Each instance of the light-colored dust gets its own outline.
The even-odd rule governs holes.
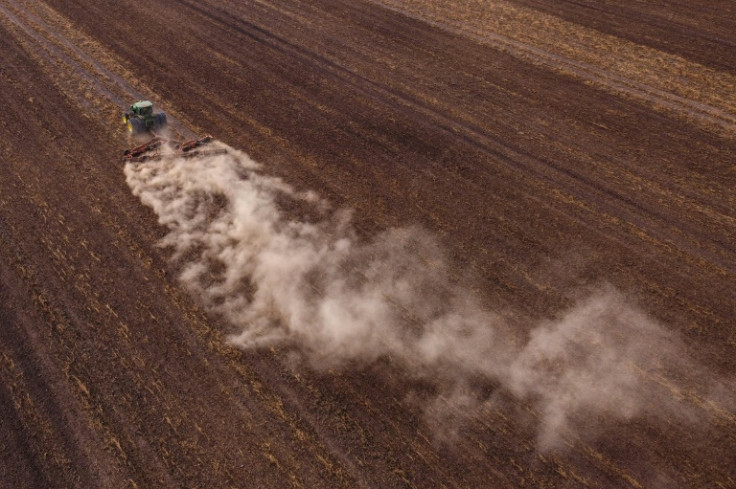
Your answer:
[[[215,314],[222,316],[238,330],[229,340],[243,349],[277,346],[293,347],[314,368],[325,369],[370,363],[384,357],[407,373],[408,378],[433,384],[444,407],[434,402],[428,412],[435,421],[451,420],[459,411],[469,416],[495,400],[495,394],[478,397],[469,386],[479,379],[500,391],[534,407],[539,419],[538,436],[540,449],[555,448],[566,433],[578,436],[584,421],[586,436],[593,436],[610,421],[662,417],[686,421],[695,419],[695,405],[687,400],[687,395],[707,395],[716,385],[695,362],[687,358],[679,339],[612,287],[604,286],[558,317],[533,326],[523,340],[512,336],[505,319],[487,308],[472,289],[451,279],[450,263],[431,233],[417,227],[390,229],[363,243],[351,226],[351,212],[333,209],[313,192],[297,192],[281,180],[262,174],[260,166],[243,153],[227,147],[227,154],[196,158],[172,158],[140,164],[128,163],[125,168],[128,185],[144,204],[152,208],[169,232],[160,244],[171,250],[183,284]],[[297,220],[280,210],[286,201],[310,208],[310,219]]]

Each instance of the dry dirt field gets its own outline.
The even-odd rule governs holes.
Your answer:
[[[736,7],[732,1],[538,0],[0,0],[0,488],[736,488]],[[128,104],[146,97],[168,114],[173,135],[210,134],[233,150],[222,160],[123,165],[119,155],[131,144],[119,117]]]

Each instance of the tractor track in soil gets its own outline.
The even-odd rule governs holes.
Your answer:
[[[539,452],[532,424],[499,408],[468,425],[451,445],[439,442],[406,392],[421,389],[387,363],[337,372],[294,370],[285,351],[242,352],[225,344],[232,327],[208,315],[179,286],[166,252],[155,245],[165,232],[126,186],[118,155],[128,142],[118,119],[129,99],[150,98],[165,110],[179,134],[209,133],[265,163],[268,172],[354,211],[357,231],[366,238],[392,226],[420,224],[438,236],[454,262],[453,274],[471,273],[488,307],[517,311],[520,328],[568,308],[583,289],[609,282],[632,296],[653,316],[686,339],[688,352],[717,376],[730,376],[736,366],[736,193],[736,98],[720,85],[734,78],[733,38],[727,20],[713,21],[705,2],[666,2],[672,13],[636,2],[520,0],[493,3],[506,17],[503,25],[476,23],[490,14],[471,1],[176,1],[0,0],[0,230],[0,487],[736,487],[736,421],[727,406],[703,402],[717,424],[702,437],[671,421],[669,431],[637,422],[624,425],[605,439],[570,438],[565,452]],[[607,57],[627,60],[626,71],[606,63]],[[676,63],[682,78],[676,78],[660,58]]]
[[[614,72],[600,68],[593,64],[579,61],[546,49],[540,48],[518,40],[489,31],[478,33],[461,23],[447,22],[444,17],[434,22],[427,16],[421,16],[417,18],[425,19],[440,28],[446,28],[469,36],[481,43],[485,43],[518,58],[527,59],[534,64],[557,71],[568,73],[589,83],[600,86],[615,93],[644,101],[700,122],[718,127],[730,132],[736,130],[736,119],[732,111],[724,110],[717,106],[699,102],[636,80],[636,79],[618,75]],[[411,11],[397,8],[398,11],[412,15]]]

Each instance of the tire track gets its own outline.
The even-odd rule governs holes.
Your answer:
[[[477,27],[472,24],[463,23],[455,19],[456,15],[443,10],[447,17],[441,19],[435,14],[428,13],[429,9],[421,11],[410,2],[390,0],[373,2],[377,4],[429,24],[470,38],[540,66],[571,75],[621,95],[643,101],[656,108],[664,109],[711,128],[716,128],[730,134],[736,133],[736,113],[714,105],[679,95],[668,90],[624,76],[609,69],[602,69],[594,64],[580,61],[550,50],[524,42],[491,30]],[[734,107],[736,100],[731,100],[729,106]],[[693,66],[693,70],[703,69]]]
[[[526,6],[580,24],[593,27],[601,31],[624,38],[636,43],[688,58],[698,63],[732,74],[736,68],[735,48],[736,42],[731,34],[734,30],[736,13],[731,2],[722,0],[714,2],[682,2],[671,0],[656,3],[585,0],[577,1],[515,0],[515,4]]]

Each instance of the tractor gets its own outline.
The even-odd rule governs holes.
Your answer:
[[[225,154],[228,150],[215,144],[215,140],[211,135],[206,135],[187,141],[173,140],[156,132],[167,126],[167,119],[164,113],[153,114],[153,105],[150,101],[142,100],[133,104],[128,111],[123,114],[123,121],[127,126],[130,134],[140,145],[134,148],[125,150],[122,159],[124,163],[141,163],[170,158],[189,158],[199,156],[211,156]],[[151,139],[141,144],[141,140],[146,139],[140,136],[150,134]]]
[[[128,130],[131,135],[136,136],[145,133],[154,133],[164,128],[167,124],[167,118],[164,112],[153,114],[153,106],[152,102],[145,100],[141,100],[131,105],[130,110],[123,114],[123,123],[127,125]]]

